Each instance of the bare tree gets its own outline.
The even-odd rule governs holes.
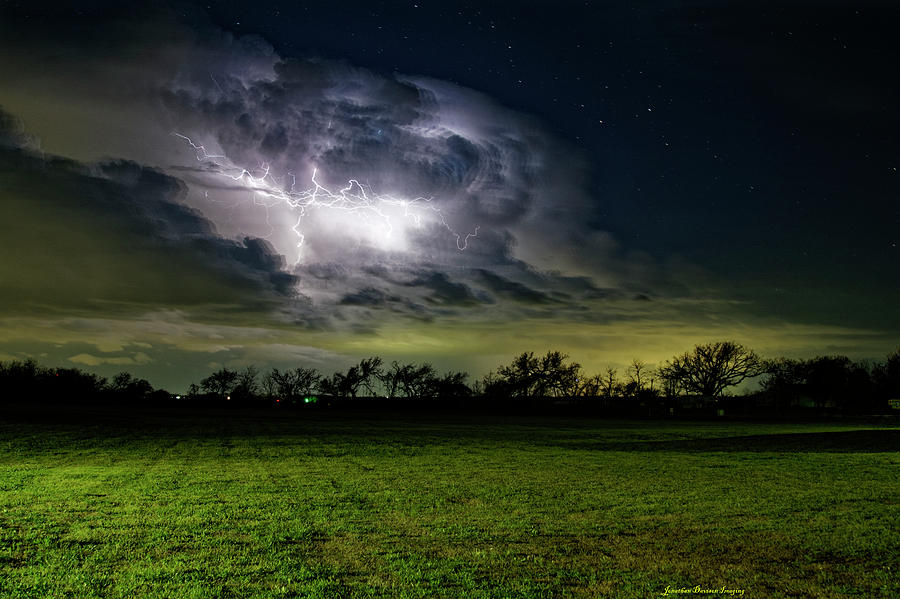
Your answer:
[[[380,371],[378,377],[382,385],[386,397],[392,398],[396,397],[400,389],[401,381],[405,375],[405,369],[412,367],[408,365],[400,365],[397,361],[393,361],[389,367]]]
[[[255,366],[249,365],[237,373],[236,379],[233,390],[233,394],[240,399],[250,399],[256,397],[259,391],[259,383],[258,379],[259,371]]]
[[[317,388],[322,376],[313,368],[297,367],[292,371],[296,390],[299,396],[306,398],[312,395]]]
[[[651,380],[653,370],[643,361],[635,357],[625,372],[629,377],[628,389],[633,396],[639,396]]]
[[[619,385],[617,369],[611,367],[607,367],[606,372],[601,376],[600,374],[600,382],[599,389],[608,400],[619,393]]]
[[[320,383],[321,376],[315,369],[298,367],[290,370],[280,371],[274,368],[263,380],[263,386],[268,394],[293,402],[299,399],[310,396]]]
[[[726,388],[736,385],[748,378],[763,374],[766,370],[766,363],[754,352],[737,343],[729,341],[723,341],[696,346],[692,350],[667,362],[660,370],[663,378],[669,381],[675,381],[688,392],[697,393],[706,397],[719,397]]]
[[[430,363],[424,363],[418,366],[411,364],[403,368],[401,372],[400,389],[404,396],[412,398],[422,398],[435,396],[435,388],[436,372]]]
[[[283,372],[276,368],[271,371],[267,377],[268,381],[265,384],[272,387],[274,391],[273,395],[280,399],[290,400],[296,397],[296,381],[292,372],[288,370]]]
[[[276,370],[268,372],[261,380],[261,384],[262,390],[268,400],[275,399],[278,393],[278,382],[275,373],[279,372]]]

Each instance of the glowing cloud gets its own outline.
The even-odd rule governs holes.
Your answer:
[[[186,141],[197,153],[197,160],[209,164],[214,172],[244,185],[252,194],[252,202],[267,210],[282,203],[299,213],[296,223],[289,228],[297,235],[297,247],[302,248],[306,235],[301,229],[301,222],[309,210],[321,210],[347,214],[350,218],[341,218],[340,225],[343,233],[365,238],[379,249],[393,251],[406,249],[405,236],[399,229],[409,225],[422,228],[424,218],[439,222],[454,237],[457,249],[461,251],[467,249],[470,238],[476,237],[479,229],[476,225],[470,233],[460,234],[447,223],[440,208],[432,203],[432,198],[417,197],[408,199],[378,193],[354,179],[350,179],[345,187],[332,192],[317,181],[317,169],[314,167],[310,180],[313,187],[298,189],[295,175],[289,172],[279,179],[272,173],[268,162],[253,170],[232,164],[224,154],[210,154],[203,145],[195,144],[189,137],[175,132],[174,135]],[[302,253],[298,252],[295,264],[302,262]]]

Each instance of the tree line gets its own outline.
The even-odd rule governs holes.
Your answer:
[[[526,402],[564,402],[612,406],[687,406],[734,405],[779,411],[802,407],[872,413],[890,410],[889,400],[900,398],[900,349],[875,364],[856,362],[845,356],[821,356],[805,360],[781,358],[767,360],[737,342],[722,341],[699,345],[654,367],[636,358],[622,373],[611,367],[591,375],[564,353],[552,350],[540,356],[526,351],[467,385],[468,373],[457,371],[439,372],[431,363],[385,363],[379,356],[367,357],[346,369],[325,376],[312,367],[274,368],[262,374],[254,365],[238,369],[222,367],[191,386],[185,395],[174,396],[124,371],[109,379],[73,368],[46,368],[32,360],[0,362],[0,388],[6,398],[42,398],[65,402],[94,401],[162,402],[172,400],[291,406],[335,402],[347,404],[365,398],[387,400],[464,400],[497,405],[521,405]],[[740,395],[728,395],[738,385],[750,379],[758,380],[758,390]]]
[[[263,400],[289,403],[318,403],[318,395],[347,400],[364,396],[391,399],[430,399],[470,397],[473,391],[465,384],[467,373],[451,371],[441,375],[431,363],[403,364],[396,361],[386,366],[380,357],[374,356],[362,360],[346,370],[324,376],[313,368],[273,369],[262,375],[254,365],[237,370],[223,367],[189,388],[188,397],[211,396],[241,402]]]
[[[0,395],[6,402],[27,401],[35,399],[61,403],[80,403],[104,401],[117,402],[125,401],[130,402],[161,402],[169,400],[172,396],[167,392],[153,387],[149,381],[135,377],[127,372],[118,373],[110,379],[75,368],[57,368],[45,367],[30,359],[0,362]]]

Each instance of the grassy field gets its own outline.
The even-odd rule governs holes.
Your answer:
[[[701,423],[411,415],[392,417],[313,413],[166,415],[146,413],[117,417],[60,417],[53,424],[6,413],[0,428],[0,597],[607,597],[702,596],[787,597],[900,597],[900,429],[874,425]]]

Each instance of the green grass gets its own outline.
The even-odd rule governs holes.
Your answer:
[[[653,422],[485,417],[445,421],[429,415],[387,418],[315,413],[168,416],[148,413],[119,418],[100,415],[103,424],[47,423],[7,415],[0,427],[0,597],[654,597],[669,588],[744,589],[744,597],[898,597],[900,558],[900,430],[890,427]]]

